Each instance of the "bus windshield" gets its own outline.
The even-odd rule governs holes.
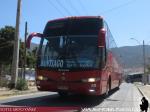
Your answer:
[[[95,20],[91,19],[86,19],[81,20],[67,21],[65,20],[51,23],[48,23],[44,31],[44,33],[45,37],[41,40],[39,56],[38,61],[38,67],[54,69],[58,70],[59,69],[66,69],[70,70],[79,69],[98,69],[100,65],[100,59],[98,47],[98,33],[99,29],[101,26],[101,22],[99,22],[96,18]]]
[[[40,60],[39,66],[41,67],[45,67],[57,69],[77,69],[94,68],[98,68],[99,66],[98,50],[97,43],[97,38],[99,38],[95,35],[87,36],[83,36],[68,36],[50,37],[46,37],[42,43],[41,49]]]

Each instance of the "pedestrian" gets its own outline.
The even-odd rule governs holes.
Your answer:
[[[140,104],[140,109],[143,111],[147,112],[149,103],[148,102],[148,101],[144,96],[141,100],[142,104]]]

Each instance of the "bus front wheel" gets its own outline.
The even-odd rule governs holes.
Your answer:
[[[61,91],[57,93],[62,97],[64,97],[68,96],[68,92]]]
[[[121,81],[119,79],[117,90],[119,90],[120,89]]]
[[[111,79],[109,77],[109,81],[108,79],[106,88],[105,97],[109,96],[109,93],[111,89]]]
[[[109,94],[109,84],[107,84],[105,96],[107,97]]]

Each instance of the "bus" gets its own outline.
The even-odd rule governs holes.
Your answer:
[[[119,62],[119,57],[116,51],[117,47],[110,31],[107,24],[103,18],[99,16],[80,16],[78,17],[69,17],[52,20],[48,21],[42,34],[40,33],[31,33],[27,40],[27,47],[30,48],[30,44],[33,37],[41,37],[40,41],[39,48],[37,55],[36,78],[36,83],[38,91],[46,91],[57,92],[61,96],[65,96],[71,93],[86,95],[96,95],[109,94],[109,91],[115,88],[119,88],[122,78],[122,70],[121,65]]]
[[[141,82],[142,82],[142,77],[144,73],[142,72],[138,72],[134,73],[131,73],[126,76],[126,82],[128,83]]]

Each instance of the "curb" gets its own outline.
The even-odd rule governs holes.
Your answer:
[[[35,93],[39,92],[35,90],[36,91],[21,91],[15,92],[8,94],[8,93],[0,95],[0,99],[6,99],[12,97],[21,95],[25,95]]]
[[[149,104],[149,109],[150,107],[150,99],[142,92],[140,88],[136,85],[137,89],[139,90],[140,94],[148,100]]]
[[[138,86],[136,86],[139,91],[141,95],[145,97],[144,93],[142,92]]]

